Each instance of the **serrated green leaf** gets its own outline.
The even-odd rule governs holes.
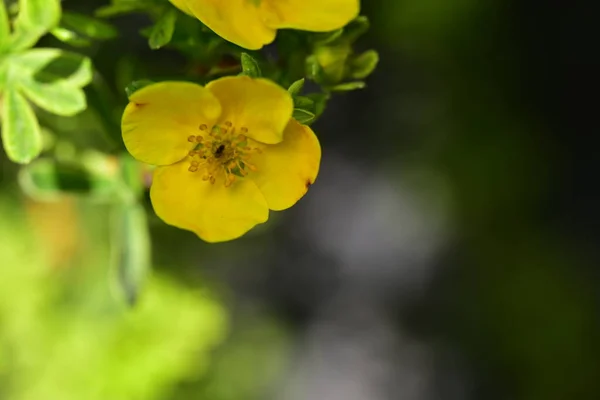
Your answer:
[[[171,8],[156,22],[151,31],[149,41],[149,45],[151,49],[158,49],[164,46],[170,42],[174,32],[176,19],[177,19],[177,13],[175,9]]]
[[[137,202],[120,204],[115,212],[114,227],[112,241],[118,275],[119,285],[128,303],[132,306],[136,303],[140,290],[146,279],[151,267],[151,245],[146,213],[143,207]]]
[[[378,53],[374,50],[369,50],[352,59],[349,65],[350,70],[349,77],[353,79],[364,79],[370,75],[375,69],[379,61],[379,57]]]
[[[138,80],[130,83],[125,89],[126,94],[128,98],[134,93],[140,89],[144,87],[154,83],[153,81],[149,80]]]
[[[55,27],[49,32],[54,36],[61,41],[75,47],[86,47],[91,45],[91,41],[81,36],[77,33],[71,30],[61,27]]]
[[[6,89],[3,97],[2,120],[2,139],[5,151],[10,160],[15,162],[24,164],[28,163],[40,154],[42,147],[42,138],[39,125],[35,114],[28,102],[16,89],[11,87]]]
[[[14,23],[15,29],[12,37],[11,44],[12,50],[22,50],[32,46],[39,40],[39,38],[56,26],[59,22],[61,13],[60,0],[21,0],[19,4],[19,13]]]
[[[359,81],[355,81],[357,82],[350,82],[337,85],[330,88],[333,91],[349,91],[366,88],[366,86],[365,82]]]
[[[302,90],[304,86],[305,80],[303,77],[302,79],[298,80],[291,84],[289,88],[288,87],[288,92],[293,96],[295,96],[299,94]]]
[[[308,124],[315,120],[316,116],[315,114],[305,110],[301,109],[294,109],[293,114],[293,118],[295,119],[302,124]]]
[[[10,26],[6,9],[4,1],[0,1],[0,55],[3,50],[8,43],[10,38]]]
[[[253,78],[257,78],[262,76],[262,74],[258,63],[253,57],[246,53],[241,53],[242,74]]]
[[[84,35],[94,39],[103,40],[111,39],[118,36],[118,31],[110,24],[106,22],[80,14],[68,12],[63,12],[61,20],[63,26]]]

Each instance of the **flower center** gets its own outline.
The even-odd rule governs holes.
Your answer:
[[[223,175],[226,188],[231,186],[237,178],[242,178],[248,175],[249,171],[256,171],[256,167],[250,163],[251,154],[262,152],[259,148],[248,146],[252,140],[243,135],[249,131],[246,127],[240,127],[238,134],[231,121],[226,121],[221,125],[215,125],[209,131],[207,125],[203,124],[198,127],[204,134],[196,135],[190,135],[187,140],[196,144],[193,150],[189,152],[190,165],[188,171],[202,173],[202,179],[213,184]]]

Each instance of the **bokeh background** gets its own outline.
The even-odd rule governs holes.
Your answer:
[[[18,184],[19,168],[0,153],[0,400],[74,399],[239,400],[243,399],[330,400],[463,400],[480,399],[551,400],[600,398],[599,260],[600,218],[598,211],[595,103],[582,97],[597,71],[594,15],[579,2],[512,0],[363,0],[363,13],[371,19],[371,30],[358,43],[358,47],[378,49],[381,60],[366,89],[336,96],[314,128],[323,144],[323,158],[319,177],[305,198],[237,241],[207,246],[192,234],[164,224],[149,212],[153,269],[133,309],[119,294],[110,261],[110,207],[78,196],[41,201],[24,194]],[[185,73],[185,60],[173,50],[152,51],[138,31],[148,23],[147,17],[131,15],[112,19],[124,36],[86,49],[103,80],[88,90],[90,109],[74,119],[40,116],[40,120],[78,148],[95,147],[107,152],[120,148],[118,126],[102,126],[110,137],[98,134],[100,110],[94,108],[94,95],[111,96],[117,109],[127,103],[123,89],[132,79],[169,77]],[[63,1],[64,9],[89,13],[103,1]]]

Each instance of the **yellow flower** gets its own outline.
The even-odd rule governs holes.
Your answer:
[[[242,47],[249,49],[260,49],[263,45],[271,43],[275,37],[277,29],[288,28],[318,32],[325,32],[339,29],[358,16],[360,7],[359,0],[169,0],[177,7],[183,11],[197,18],[221,37]]]
[[[122,123],[123,140],[129,152],[140,161],[156,165],[150,196],[156,214],[167,223],[196,233],[199,237],[208,242],[226,241],[240,237],[256,225],[268,219],[269,210],[282,210],[291,207],[303,196],[318,174],[321,152],[318,140],[311,129],[292,119],[293,103],[288,92],[269,80],[237,76],[221,78],[210,83],[205,87],[187,82],[163,82],[146,86],[133,94],[123,116]]]

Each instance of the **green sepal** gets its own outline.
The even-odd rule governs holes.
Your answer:
[[[368,77],[375,69],[379,61],[379,57],[378,53],[374,50],[369,50],[357,56],[352,58],[349,63],[349,72],[348,74],[351,79],[364,79]]]

